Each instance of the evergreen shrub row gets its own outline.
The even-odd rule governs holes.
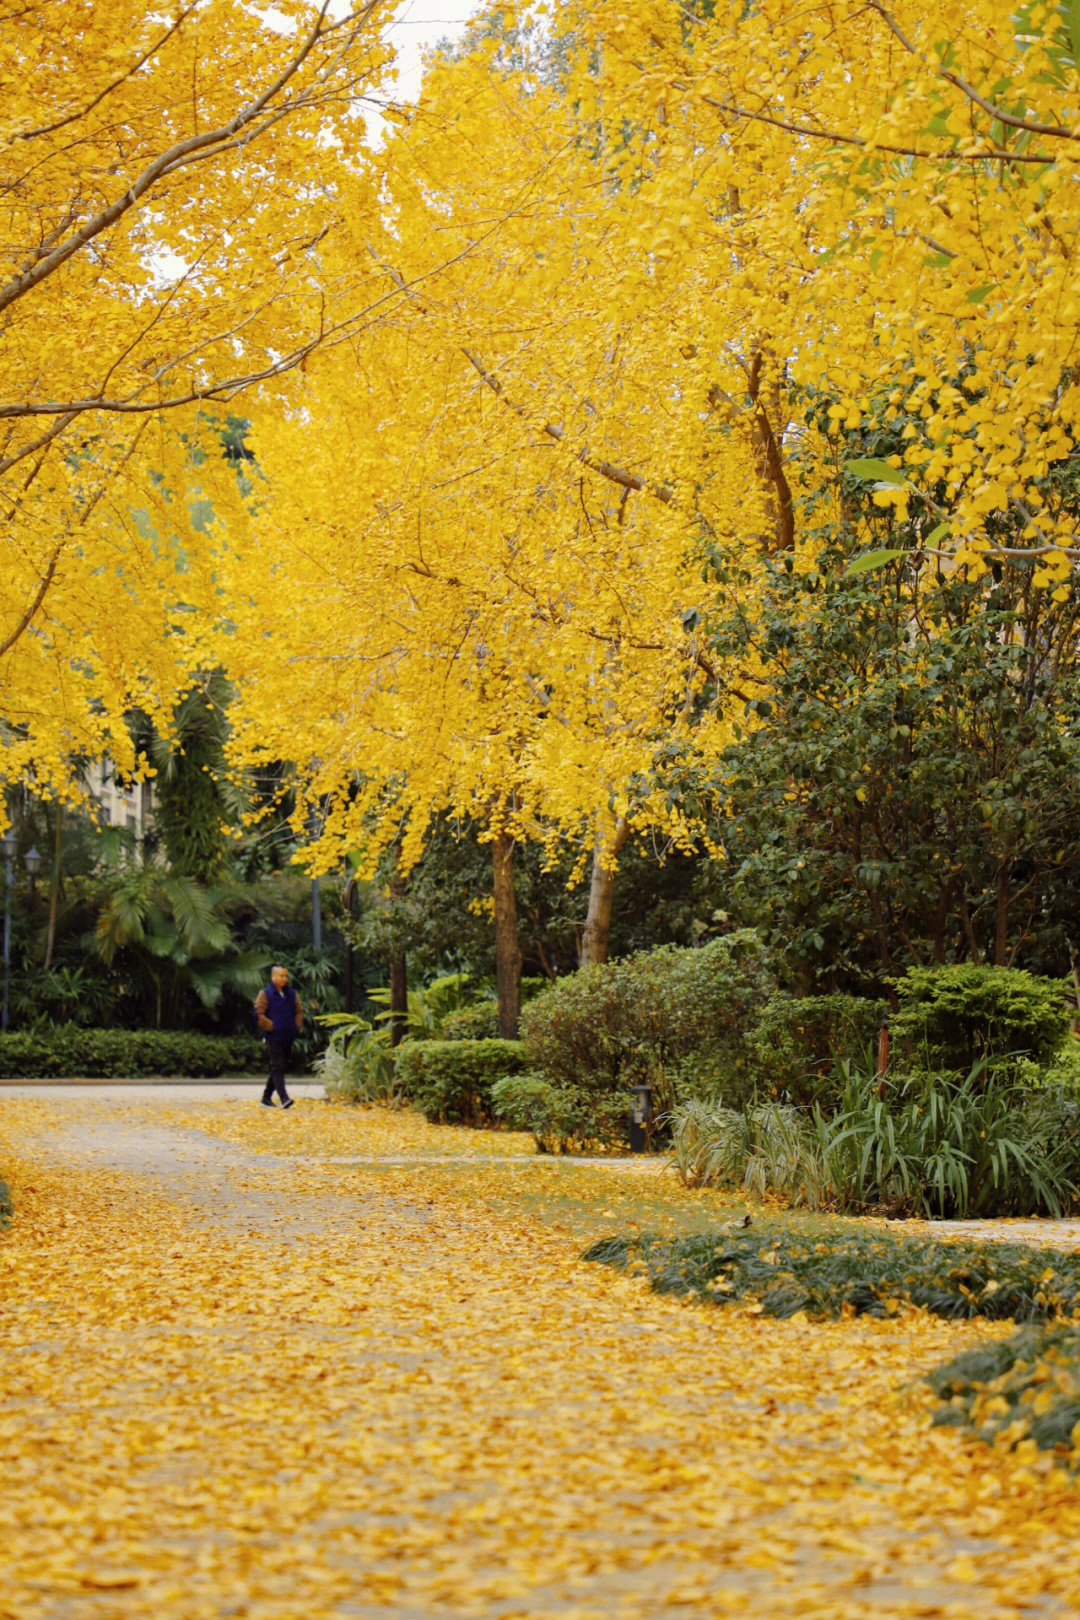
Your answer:
[[[225,1075],[257,1073],[263,1065],[259,1044],[250,1036],[228,1038],[183,1031],[108,1029],[87,1029],[68,1022],[30,1031],[18,1031],[0,1035],[0,1079],[25,1079],[184,1077],[214,1078]]]

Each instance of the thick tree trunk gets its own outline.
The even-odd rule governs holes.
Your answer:
[[[390,1012],[390,1042],[393,1049],[403,1041],[407,1033],[408,991],[407,956],[404,949],[391,953],[389,964]],[[405,881],[397,870],[398,851],[395,847],[394,855],[395,871],[389,885],[389,890],[392,902],[401,899],[405,892]]]
[[[62,839],[62,824],[63,810],[61,805],[57,804],[56,810],[55,836],[53,869],[50,883],[48,925],[44,965],[45,971],[50,968],[54,952],[61,871]]]
[[[630,832],[625,818],[619,817],[616,823],[614,837],[608,844],[598,832],[593,858],[588,911],[580,949],[580,965],[605,962],[607,958],[616,873],[616,859]]]
[[[408,995],[407,959],[404,950],[391,955],[389,966],[390,976],[390,1035],[391,1047],[396,1047],[404,1039],[407,1029]]]
[[[493,843],[494,906],[496,961],[496,979],[498,1006],[498,1032],[501,1038],[514,1039],[518,1035],[522,965],[513,874],[514,839],[507,830],[498,832]]]

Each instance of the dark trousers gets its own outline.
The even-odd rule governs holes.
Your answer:
[[[272,1101],[275,1090],[283,1104],[288,1100],[285,1083],[285,1073],[292,1047],[292,1042],[267,1034],[265,1041],[269,1063],[269,1074],[263,1097],[266,1102]]]

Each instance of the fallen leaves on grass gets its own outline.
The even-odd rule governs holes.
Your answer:
[[[6,1103],[0,1116],[0,1161],[11,1173],[17,1219],[0,1241],[4,1344],[0,1393],[0,1609],[21,1619],[248,1616],[253,1620],[312,1620],[358,1614],[626,1620],[663,1614],[858,1616],[1054,1614],[1080,1605],[1080,1495],[1048,1455],[1031,1467],[928,1424],[930,1401],[895,1394],[906,1378],[974,1341],[973,1331],[923,1315],[823,1324],[707,1310],[650,1294],[642,1280],[580,1262],[580,1239],[539,1204],[522,1205],[525,1168],[424,1163],[421,1177],[406,1168],[263,1161],[184,1126],[164,1128],[160,1107],[67,1101],[62,1105]],[[574,1169],[575,1198],[616,1213],[632,1192],[609,1171]],[[201,1120],[231,1127],[229,1106],[208,1104]],[[392,1153],[393,1116],[380,1122]]]

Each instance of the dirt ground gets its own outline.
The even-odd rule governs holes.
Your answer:
[[[253,1095],[86,1088],[0,1096],[0,1173],[11,1183],[17,1213],[0,1246],[0,1618],[253,1616],[255,1620],[566,1617],[647,1620],[687,1615],[1013,1617],[1080,1613],[1080,1491],[1049,1458],[1000,1453],[930,1424],[918,1373],[1001,1327],[961,1326],[918,1315],[823,1324],[674,1302],[579,1256],[590,1237],[639,1224],[693,1230],[724,1213],[716,1198],[685,1191],[653,1167],[537,1161],[522,1138],[437,1130],[409,1117],[347,1111],[305,1098],[286,1116],[257,1109]]]

